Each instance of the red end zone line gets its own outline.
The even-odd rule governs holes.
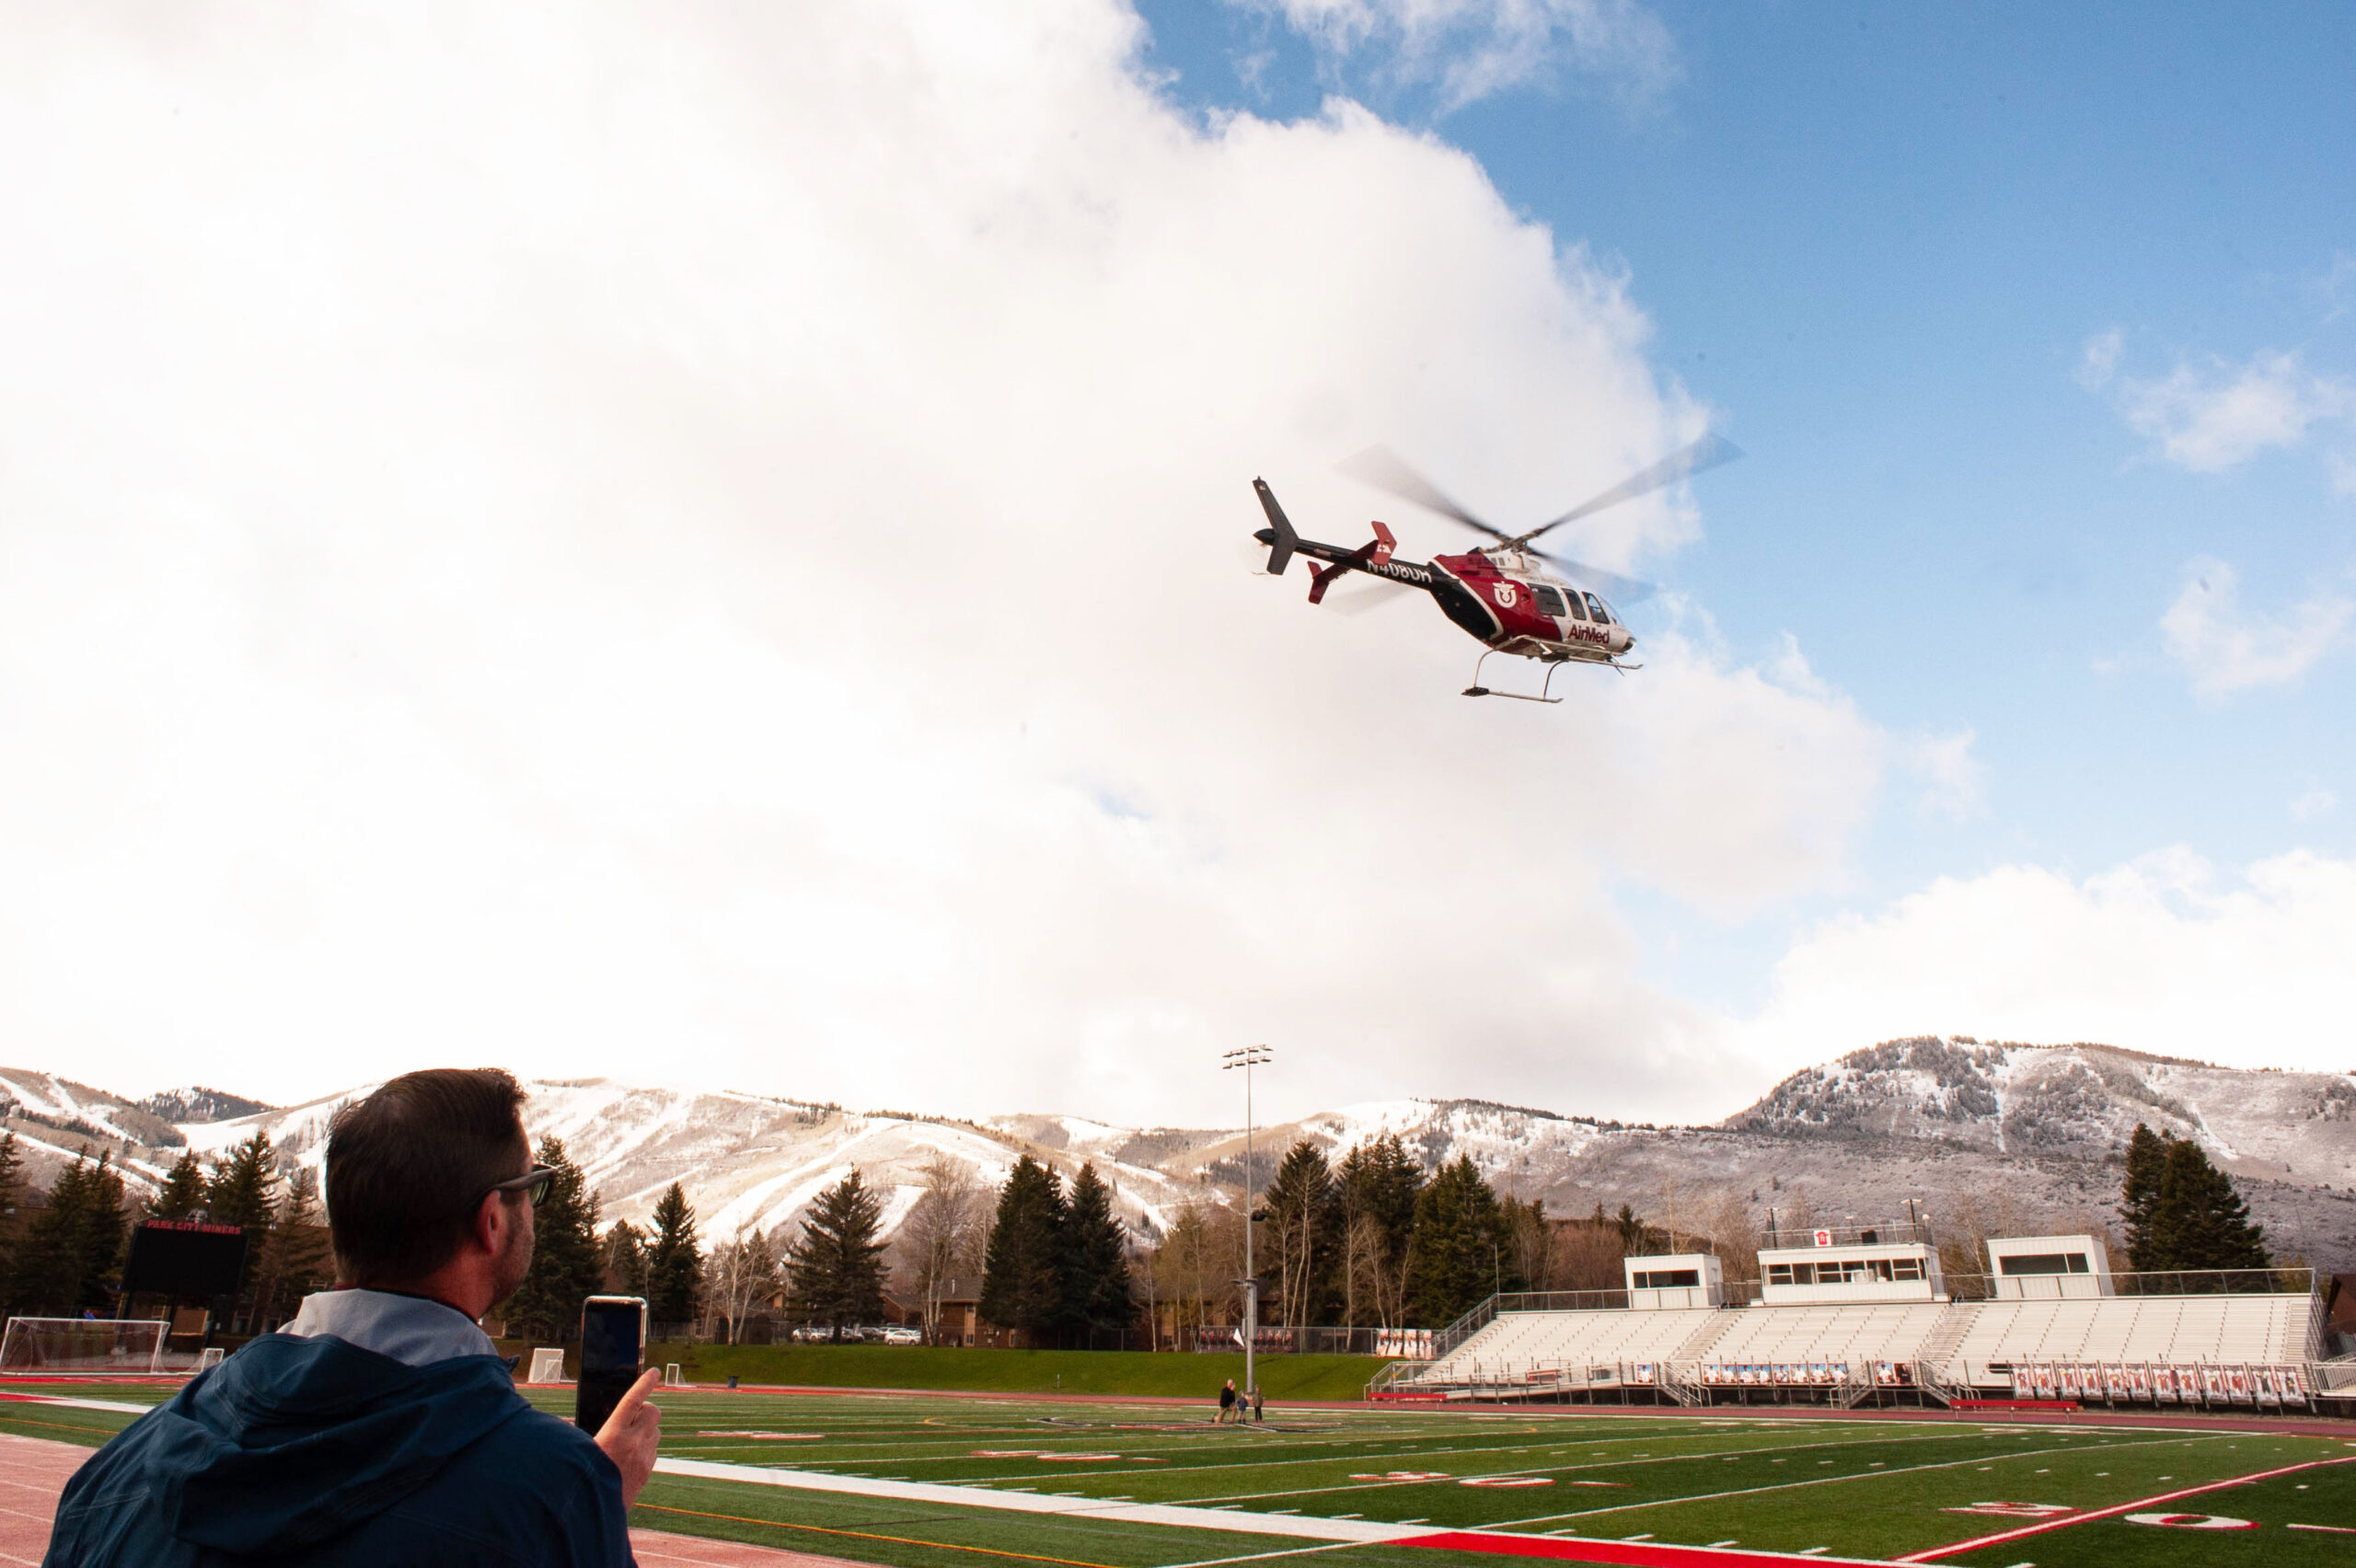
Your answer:
[[[1903,1563],[1932,1562],[1948,1556],[2138,1510],[2222,1489],[2225,1489],[2321,1467],[2356,1463],[2356,1455],[2305,1462],[2176,1491],[2099,1510],[2083,1513],[1923,1551],[1892,1560]]]
[[[1807,1554],[1630,1541],[1574,1539],[1474,1531],[1421,1535],[1394,1541],[1391,1545],[1552,1559],[1581,1563],[1616,1565],[1620,1568],[1758,1568],[1763,1564],[1859,1563],[1876,1561],[1842,1558],[1821,1553]]]

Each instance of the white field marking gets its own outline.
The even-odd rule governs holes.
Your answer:
[[[2098,1519],[2111,1517],[2201,1493],[2238,1486],[2316,1468],[2356,1463],[2356,1456],[2337,1458],[2311,1460],[2272,1470],[2179,1489],[2174,1492],[2032,1525],[1994,1535],[1937,1547],[1891,1561],[1905,1563],[1927,1562]]]
[[[1218,1464],[1165,1467],[1155,1471],[1156,1477],[1237,1470],[1256,1471],[1303,1465],[1334,1463],[1338,1457],[1327,1455],[1292,1459],[1246,1456]],[[1415,1457],[1510,1455],[1542,1447],[1542,1443],[1415,1449]],[[1314,1486],[1251,1493],[1218,1495],[1204,1501],[1223,1502],[1253,1500],[1291,1495],[1309,1495],[1329,1491],[1359,1489],[1346,1486]],[[1647,1462],[1657,1463],[1687,1458],[1719,1458],[1724,1449],[1698,1454],[1671,1454],[1647,1458]],[[1919,1436],[1890,1439],[1904,1442],[1934,1441],[1953,1435],[1931,1426]],[[1005,1478],[985,1476],[944,1479],[940,1484],[988,1484]],[[1535,1466],[1510,1473],[1590,1468],[1578,1466],[1565,1467]],[[846,1462],[831,1450],[825,1462],[837,1467]],[[1607,1464],[1632,1463],[1632,1456],[1613,1459],[1605,1455]],[[1382,1462],[1379,1455],[1362,1461],[1370,1464]],[[881,1464],[888,1461],[879,1459],[849,1463]],[[1375,1484],[1420,1484],[1409,1482],[1383,1482]],[[1700,1434],[1704,1437],[1716,1437],[1718,1434]],[[1740,1451],[1745,1454],[1759,1451],[1750,1448]],[[1823,1426],[1812,1430],[1831,1430]],[[1100,1472],[1080,1471],[1082,1475]]]
[[[1356,1542],[1329,1542],[1307,1547],[1292,1548],[1239,1556],[1218,1558],[1167,1566],[1167,1568],[1218,1568],[1225,1564],[1262,1561],[1272,1558],[1287,1557],[1346,1549],[1360,1544]]]
[[[1862,1481],[1886,1479],[1911,1473],[1934,1471],[1972,1463],[1969,1458],[1841,1475],[1700,1494],[1650,1500],[1532,1518],[1500,1521],[1497,1525],[1467,1527],[1472,1529],[1502,1529],[1509,1526],[1525,1526],[1559,1519],[1583,1518],[1617,1512],[1700,1501],[1706,1501]],[[2150,1446],[2178,1442],[2194,1442],[2205,1440],[2198,1435],[2179,1438],[2155,1439]],[[2046,1451],[2040,1450],[2007,1458],[2041,1457]]]
[[[89,1400],[70,1397],[16,1393],[11,1392],[0,1403],[0,1411],[14,1403],[24,1403],[84,1410],[145,1414],[161,1406],[162,1401],[156,1404],[142,1404],[123,1401]]]
[[[1332,1486],[1297,1488],[1242,1494],[1224,1494],[1197,1501],[1207,1503],[1231,1503],[1328,1493],[1381,1489],[1393,1486],[1436,1484],[1428,1482],[1380,1482]],[[1607,1458],[1603,1463],[1564,1466],[1535,1466],[1505,1474],[1563,1473],[1603,1468],[1622,1468],[1640,1462],[1631,1458]],[[1698,1453],[1666,1455],[1645,1458],[1641,1463],[1656,1465],[1728,1458],[1724,1449]],[[1880,1440],[1908,1443],[1941,1441],[1955,1435],[1934,1429],[1918,1436]],[[1848,1447],[1865,1438],[1847,1441],[1796,1446],[1803,1449],[1826,1447]],[[1764,1451],[1758,1446],[1738,1451],[1730,1457],[1740,1459]],[[1157,1475],[1184,1472],[1181,1470],[1157,1471]],[[1770,1462],[1784,1463],[1780,1458]]]
[[[663,1458],[654,1464],[658,1474],[1021,1513],[1070,1515],[1246,1535],[1369,1544],[1409,1539],[1430,1531],[1406,1525],[1167,1505],[1116,1504],[1084,1497],[1046,1495],[1010,1489],[967,1488],[930,1482],[895,1482],[816,1472]]]

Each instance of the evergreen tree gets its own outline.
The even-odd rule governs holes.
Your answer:
[[[1334,1173],[1341,1214],[1345,1315],[1353,1323],[1372,1320],[1384,1327],[1401,1326],[1406,1319],[1408,1258],[1417,1200],[1424,1184],[1424,1173],[1395,1133],[1357,1145],[1345,1156]]]
[[[1057,1175],[1025,1154],[1019,1159],[1001,1191],[986,1252],[978,1314],[997,1327],[1027,1334],[1034,1344],[1061,1322],[1061,1235],[1066,1216],[1065,1200]]]
[[[239,1226],[245,1230],[246,1248],[240,1274],[237,1301],[249,1313],[254,1310],[253,1289],[262,1258],[269,1249],[271,1226],[277,1205],[279,1182],[276,1154],[266,1133],[258,1128],[248,1139],[234,1147],[221,1159],[207,1185],[205,1204],[214,1223]]]
[[[1114,1208],[1112,1191],[1088,1162],[1077,1173],[1068,1194],[1061,1241],[1060,1316],[1066,1332],[1083,1348],[1094,1348],[1098,1336],[1124,1334],[1135,1314],[1128,1259],[1128,1237]]]
[[[2154,1134],[2140,1123],[2129,1142],[2120,1208],[2126,1225],[2131,1264],[2139,1272],[2262,1269],[2269,1266],[2261,1228],[2250,1224],[2247,1206],[2226,1174],[2215,1168],[2195,1140]]]
[[[686,1201],[681,1185],[675,1181],[663,1193],[653,1215],[653,1234],[646,1249],[647,1291],[650,1320],[666,1324],[693,1322],[697,1316],[701,1270],[694,1212]]]
[[[294,1315],[306,1296],[329,1286],[333,1272],[329,1238],[321,1206],[318,1176],[307,1168],[298,1168],[289,1182],[286,1193],[271,1221],[258,1270],[256,1295],[257,1325],[282,1323]]]
[[[2120,1213],[2125,1225],[2131,1265],[2139,1272],[2161,1268],[2159,1260],[2169,1252],[2155,1228],[2163,1171],[2165,1164],[2167,1142],[2139,1122],[2128,1143]]]
[[[160,1220],[182,1220],[206,1206],[206,1184],[202,1170],[192,1150],[185,1150],[171,1168],[160,1191],[149,1205],[149,1217]]]
[[[1337,1228],[1332,1174],[1323,1155],[1313,1144],[1302,1138],[1287,1152],[1265,1194],[1266,1238],[1277,1263],[1279,1305],[1284,1325],[1298,1327],[1317,1321],[1322,1316],[1334,1252],[1332,1231]]]
[[[847,1176],[820,1193],[803,1220],[801,1235],[788,1250],[784,1262],[789,1291],[788,1309],[801,1321],[827,1326],[837,1342],[844,1329],[880,1318],[884,1311],[880,1198],[855,1167]]]
[[[2247,1206],[2225,1174],[2214,1166],[2194,1139],[2178,1139],[2168,1144],[2154,1216],[2154,1228],[2165,1239],[2167,1260],[2162,1267],[2177,1270],[2265,1269],[2269,1265],[2261,1228],[2250,1223]]]
[[[1419,1196],[1410,1255],[1409,1280],[1415,1320],[1421,1326],[1442,1327],[1496,1291],[1519,1289],[1521,1283],[1511,1251],[1511,1238],[1504,1208],[1467,1155],[1437,1172]]]
[[[506,1306],[505,1316],[511,1335],[550,1343],[567,1343],[577,1338],[583,1301],[602,1290],[606,1262],[596,1233],[599,1200],[557,1136],[544,1135],[537,1147],[537,1162],[554,1170],[547,1195],[534,1216],[535,1249],[526,1277]]]
[[[15,1262],[11,1310],[22,1315],[67,1314],[111,1308],[110,1287],[117,1277],[127,1230],[121,1178],[111,1169],[110,1153],[92,1167],[86,1144],[50,1192],[48,1204],[27,1225]]]
[[[23,1227],[23,1209],[25,1205],[25,1182],[22,1174],[22,1158],[17,1149],[15,1132],[11,1129],[0,1134],[0,1304],[13,1299],[10,1285],[13,1262]]]
[[[608,1232],[602,1247],[605,1293],[645,1297],[649,1285],[644,1235],[628,1221],[617,1221]]]

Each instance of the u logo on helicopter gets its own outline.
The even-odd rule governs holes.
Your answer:
[[[1373,522],[1374,540],[1354,550],[1299,536],[1264,478],[1253,483],[1269,524],[1253,536],[1269,548],[1267,573],[1281,576],[1296,553],[1327,565],[1312,568],[1309,600],[1319,605],[1336,578],[1356,571],[1428,592],[1449,619],[1485,645],[1465,696],[1496,696],[1550,703],[1553,674],[1565,663],[1603,663],[1623,671],[1642,668],[1623,661],[1636,641],[1597,590],[1609,590],[1626,604],[1652,594],[1651,585],[1539,551],[1530,543],[1547,532],[1742,455],[1733,443],[1708,434],[1570,511],[1519,535],[1509,535],[1476,518],[1387,451],[1376,446],[1341,465],[1343,471],[1496,539],[1462,556],[1437,555],[1427,565],[1392,559],[1397,540],[1383,522]],[[1482,666],[1496,652],[1533,658],[1548,666],[1540,694],[1493,691],[1480,684]]]

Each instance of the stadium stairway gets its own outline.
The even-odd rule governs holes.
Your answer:
[[[1944,1370],[1956,1355],[1957,1349],[1972,1325],[1976,1304],[1951,1300],[1915,1353],[1913,1359],[1925,1366]]]
[[[1729,1307],[1720,1309],[1701,1324],[1669,1360],[1680,1365],[1693,1364],[1707,1359],[1709,1351],[1741,1320],[1742,1308]]]

